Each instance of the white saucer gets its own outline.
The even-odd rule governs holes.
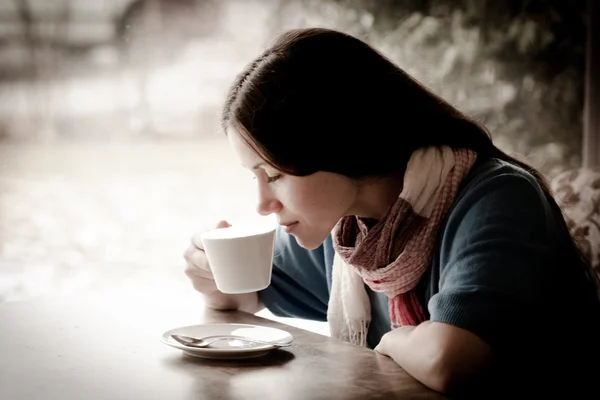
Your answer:
[[[234,339],[218,341],[206,348],[194,348],[186,346],[174,340],[171,335],[176,334],[200,338],[208,336],[225,336],[232,335],[276,343],[291,343],[294,337],[289,333],[279,329],[261,326],[244,324],[204,324],[175,328],[163,333],[161,341],[168,345],[181,350],[185,353],[191,356],[203,358],[218,359],[238,359],[259,357],[265,355],[278,346],[275,345],[261,344],[242,341]]]

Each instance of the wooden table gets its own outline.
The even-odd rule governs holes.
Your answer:
[[[107,296],[102,298],[67,298],[0,304],[0,399],[14,400],[57,399],[97,400],[206,399],[299,400],[322,399],[443,399],[441,395],[424,387],[388,358],[368,349],[364,349],[321,335],[241,312],[220,312],[204,309],[200,303],[180,303],[159,298],[149,302]],[[276,350],[263,357],[249,360],[207,360],[191,357],[160,342],[161,333],[169,329],[204,322],[231,322],[257,324],[284,329],[294,336],[293,346]]]

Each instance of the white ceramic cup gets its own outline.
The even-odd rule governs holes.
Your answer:
[[[266,288],[270,285],[274,251],[275,227],[271,226],[252,225],[234,226],[224,228],[212,229],[201,234],[202,243],[218,289],[223,293],[234,294],[255,292]]]

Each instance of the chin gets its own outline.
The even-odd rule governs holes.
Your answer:
[[[295,238],[299,246],[300,246],[308,250],[314,250],[321,246],[324,241],[325,241],[326,237],[324,238],[311,237],[307,237],[303,235],[296,235],[292,234]]]

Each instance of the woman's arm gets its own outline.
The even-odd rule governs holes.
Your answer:
[[[393,330],[382,337],[380,344],[374,349],[380,353],[390,357],[410,374],[425,385],[434,390],[444,393],[456,392],[479,376],[483,376],[485,372],[491,364],[492,350],[490,346],[476,335],[468,331],[452,325],[438,322],[427,321],[417,326],[406,326]]]
[[[377,350],[391,357],[408,372],[427,386],[444,393],[477,390],[483,381],[494,380],[505,372],[496,369],[513,359],[521,365],[534,365],[537,361],[532,350],[539,345],[540,334],[550,327],[551,321],[544,312],[553,303],[552,276],[558,269],[553,263],[553,249],[548,237],[553,228],[553,216],[543,195],[525,175],[515,172],[513,168],[504,168],[491,177],[474,184],[455,206],[449,217],[440,240],[439,271],[435,271],[438,277],[439,291],[427,301],[431,320],[416,327],[404,327],[394,330],[383,337]]]

